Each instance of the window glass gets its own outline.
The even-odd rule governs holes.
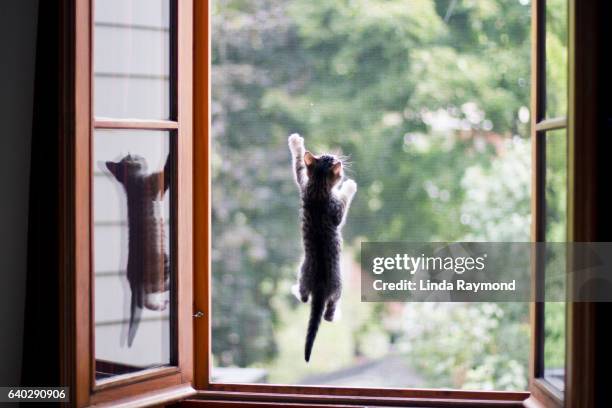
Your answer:
[[[546,69],[546,117],[550,118],[563,117],[567,115],[567,110],[568,54],[567,44],[568,38],[568,7],[567,0],[545,0],[546,6],[546,20],[545,24],[546,36]]]
[[[93,247],[96,379],[100,380],[112,376],[173,363],[172,329],[173,299],[171,295],[172,275],[172,234],[171,199],[172,195],[170,149],[170,133],[165,131],[123,130],[97,130],[94,134],[93,203]]]
[[[547,132],[546,137],[546,176],[545,180],[546,224],[546,242],[567,242],[567,146],[566,129]],[[558,389],[563,390],[565,367],[565,343],[566,339],[565,324],[565,302],[546,302],[544,306],[544,377],[554,384]],[[566,259],[564,255],[557,253],[547,257],[546,268],[546,291],[555,291],[560,295],[552,295],[548,298],[563,298],[566,288]],[[553,247],[558,251],[560,247]]]
[[[170,0],[96,0],[95,4],[94,17],[94,56],[93,60],[94,80],[94,109],[96,117],[150,119],[171,119],[171,96],[170,77],[171,71]]]
[[[452,0],[386,0],[335,2],[317,0],[213,1],[212,8],[212,138],[211,149],[212,201],[212,381],[220,383],[263,383],[369,387],[435,387],[486,390],[524,390],[527,386],[529,346],[529,315],[527,303],[361,303],[360,299],[359,247],[362,241],[529,241],[531,168],[529,131],[530,59],[530,1],[488,0],[459,2]],[[304,362],[304,341],[310,306],[299,303],[291,293],[303,252],[298,217],[299,196],[293,178],[286,138],[295,131],[304,136],[306,147],[317,154],[334,151],[351,157],[347,174],[359,187],[344,227],[342,320],[321,323],[310,362]]]

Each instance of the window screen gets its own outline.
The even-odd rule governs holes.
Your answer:
[[[362,241],[529,241],[530,237],[530,10],[529,0],[389,0],[355,1],[289,0],[213,1],[212,6],[212,308],[212,381],[219,383],[262,383],[370,387],[438,387],[483,390],[523,390],[528,385],[529,319],[528,304],[366,303],[360,301],[359,247]],[[297,131],[313,153],[335,152],[350,157],[347,173],[359,186],[344,229],[342,320],[321,325],[310,364],[303,359],[309,305],[300,304],[291,293],[303,252],[298,217],[300,199],[293,178],[286,138]]]

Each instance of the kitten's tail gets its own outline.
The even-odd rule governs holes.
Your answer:
[[[307,331],[305,347],[305,361],[309,362],[315,338],[319,328],[321,321],[325,302],[325,298],[320,294],[318,294],[313,291],[312,296],[310,317]]]
[[[141,306],[137,304],[136,294],[132,294],[131,304],[130,311],[130,315],[127,342],[128,340],[128,347],[131,347],[133,342],[140,322],[141,312],[142,311]]]

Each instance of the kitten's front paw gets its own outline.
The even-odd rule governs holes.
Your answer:
[[[351,197],[356,193],[357,189],[357,185],[355,181],[350,179],[346,181],[345,181],[342,187],[349,197]]]
[[[292,152],[297,153],[303,152],[304,148],[304,140],[299,134],[295,133],[291,134],[288,140],[289,147]]]

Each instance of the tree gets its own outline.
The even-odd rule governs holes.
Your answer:
[[[286,310],[295,306],[284,289],[295,276],[301,250],[297,220],[298,198],[291,177],[286,138],[291,132],[300,132],[314,153],[333,150],[352,156],[349,174],[360,186],[345,231],[345,244],[357,249],[360,241],[451,241],[463,239],[516,239],[524,231],[529,215],[529,180],[515,184],[505,178],[519,158],[523,174],[529,165],[517,146],[528,137],[530,26],[530,7],[517,0],[345,0],[332,2],[321,0],[218,0],[213,3],[212,97],[213,131],[213,354],[218,365],[273,365],[278,352],[277,333],[287,323]],[[526,309],[501,309],[490,317],[513,328],[510,335],[496,325],[492,334],[495,339],[513,338],[523,345]],[[363,325],[355,324],[352,348],[369,332],[388,330],[371,322],[384,320],[386,307],[364,305]],[[482,372],[475,372],[480,360],[472,358],[466,384],[484,384]],[[499,370],[485,370],[489,381],[503,381]],[[500,202],[499,188],[512,193],[505,202]],[[524,366],[524,359],[497,353],[502,356]],[[477,189],[486,196],[480,202],[471,196]],[[522,351],[521,346],[505,345]],[[522,385],[515,381],[507,387]]]

